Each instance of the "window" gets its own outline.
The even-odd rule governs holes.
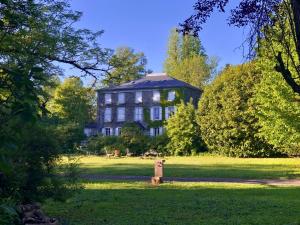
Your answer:
[[[152,107],[151,110],[151,120],[161,120],[161,107],[157,106],[156,107]]]
[[[117,121],[125,121],[125,108],[123,107],[119,107],[117,110]]]
[[[112,102],[112,98],[111,94],[105,94],[105,104],[111,104]]]
[[[118,104],[124,104],[125,102],[125,93],[118,93]]]
[[[138,103],[142,103],[142,92],[136,92],[135,95],[135,102]]]
[[[135,118],[134,116],[135,121],[142,121],[143,119],[143,108],[141,107],[135,107]]]
[[[154,128],[150,128],[150,136],[157,136],[162,135],[163,131],[163,128],[161,127],[158,127]]]
[[[117,127],[115,133],[116,136],[120,136],[121,134],[121,130],[122,128],[121,127]]]
[[[168,119],[171,115],[175,113],[175,106],[168,106],[170,107],[166,107],[165,112],[165,118]]]
[[[104,129],[103,135],[104,134],[106,136],[111,136],[112,134],[112,129],[108,127],[107,127],[105,128]]]
[[[106,108],[104,114],[104,122],[111,122],[112,118],[111,117],[111,108]]]
[[[168,101],[174,101],[175,99],[175,91],[169,91],[168,94]]]
[[[160,100],[160,92],[158,91],[153,91],[153,101],[155,102],[159,102]]]
[[[159,136],[160,134],[160,128],[154,128],[154,136]]]

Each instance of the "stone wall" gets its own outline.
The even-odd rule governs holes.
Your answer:
[[[122,127],[123,124],[127,122],[134,122],[135,107],[151,108],[153,106],[160,106],[161,102],[153,102],[152,100],[153,90],[174,90],[177,88],[170,88],[166,89],[153,89],[135,90],[113,91],[106,90],[104,91],[98,90],[97,105],[98,110],[97,117],[97,122],[98,130],[101,134],[103,127],[109,127],[113,128]],[[201,92],[196,89],[188,88],[183,88],[184,100],[187,103],[192,97],[193,103],[197,108]],[[117,121],[117,107],[125,107],[125,121],[121,122]],[[112,109],[112,122],[104,122],[104,110],[108,107]],[[142,90],[142,103],[135,103],[135,93]],[[118,93],[125,93],[125,104],[118,104]],[[112,104],[105,104],[105,94],[112,94]],[[144,120],[140,123],[145,127],[147,127],[147,124]]]

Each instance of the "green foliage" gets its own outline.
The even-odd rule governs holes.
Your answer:
[[[122,130],[121,135],[122,141],[125,147],[127,148],[132,152],[138,155],[146,151],[147,138],[143,133],[143,132],[139,126],[135,123],[127,123],[122,126]]]
[[[88,122],[93,120],[95,117],[95,111],[94,107],[95,99],[95,94],[93,89],[84,87],[82,82],[80,78],[76,77],[70,77],[72,78],[67,78],[59,85],[57,87],[54,92],[54,95],[47,107],[50,112],[59,118],[67,121],[79,123],[79,124],[83,125]]]
[[[200,39],[191,35],[179,35],[176,30],[172,30],[170,35],[168,50],[167,55],[164,66],[164,70],[173,77],[186,82],[196,87],[203,89],[205,85],[213,73],[217,63],[218,62],[214,59],[209,60],[205,53],[205,51],[201,44]]]
[[[171,106],[175,106],[181,102],[183,99],[184,101],[184,89],[182,88],[174,88],[176,89],[171,89],[175,91],[175,97],[174,101],[168,101],[168,94],[169,90],[160,90],[160,105],[162,108],[162,120],[156,121],[152,121],[150,118],[150,110],[144,106],[143,111],[144,118],[145,122],[149,125],[147,126],[151,128],[157,127],[161,127],[164,125],[165,117],[165,107]]]
[[[167,135],[169,139],[169,142],[167,146],[169,152],[174,155],[186,155],[195,154],[200,151],[204,150],[204,146],[201,140],[200,129],[196,121],[196,114],[195,109],[192,103],[190,102],[186,104],[182,101],[177,107],[176,113],[169,118],[166,122],[166,129]]]
[[[74,150],[76,145],[78,145],[85,137],[83,131],[85,124],[91,121],[95,118],[95,96],[94,91],[90,88],[84,87],[82,81],[78,78],[72,77],[64,80],[64,82],[57,86],[53,93],[53,97],[48,104],[47,108],[51,113],[52,117],[50,121],[56,128],[61,147],[65,152],[69,152]]]
[[[56,164],[59,158],[60,149],[58,145],[57,137],[54,129],[53,128],[42,125],[24,123],[20,128],[20,121],[14,121],[14,124],[11,124],[6,134],[1,135],[1,139],[6,141],[0,145],[1,162],[0,160],[0,169],[3,173],[4,182],[0,184],[0,190],[1,198],[5,198],[9,197],[18,201],[28,202],[35,201],[41,201],[45,198],[51,197],[52,198],[62,199],[75,190],[76,184],[72,183],[69,183],[68,177],[61,177],[56,169]],[[15,129],[21,129],[17,136],[10,136],[15,134]]]
[[[109,62],[110,66],[113,68],[111,72],[107,73],[102,82],[105,86],[114,85],[118,85],[122,83],[141,78],[150,72],[146,68],[147,60],[144,53],[135,53],[133,49],[126,47],[120,47],[122,48],[117,48],[115,54],[111,58]]]
[[[46,108],[54,86],[56,76],[62,74],[61,64],[68,64],[80,70],[83,75],[89,74],[95,76],[94,71],[100,71],[110,55],[110,51],[101,49],[97,41],[102,32],[94,33],[86,29],[75,29],[72,25],[80,19],[81,13],[70,10],[68,2],[56,0],[50,1],[45,0],[35,1],[16,1],[8,0],[1,2],[0,15],[0,34],[1,38],[0,55],[0,170],[5,180],[5,185],[0,184],[0,200],[9,197],[16,202],[42,200],[49,197],[66,198],[68,191],[76,190],[76,184],[66,183],[73,180],[62,176],[57,176],[56,165],[60,151],[56,129],[49,125],[49,113]],[[51,120],[51,125],[56,122]]]
[[[272,54],[268,46],[265,42],[261,43],[260,55],[257,66],[262,73],[262,78],[260,83],[256,85],[256,92],[254,98],[257,105],[256,110],[256,114],[259,119],[259,124],[261,127],[259,131],[260,136],[266,139],[270,143],[277,147],[281,151],[293,155],[300,155],[300,96],[293,92],[293,91],[283,78],[282,75],[274,70],[276,64],[276,60]],[[278,51],[285,52],[281,42],[274,40],[273,48]],[[291,50],[294,60],[298,60],[295,51],[295,45]],[[295,77],[297,76],[291,65],[290,70]],[[284,61],[288,61],[288,55],[283,54]]]
[[[148,150],[151,149],[155,150],[156,152],[161,153],[164,155],[168,155],[172,154],[172,153],[168,151],[167,144],[169,143],[169,139],[165,132],[164,134],[158,136],[152,137],[148,137],[147,142],[147,146]]]
[[[16,207],[16,202],[13,201],[9,199],[0,199],[0,223],[1,225],[5,225],[20,224],[19,214],[18,213]]]
[[[261,75],[256,69],[254,63],[244,64],[245,65],[227,67],[213,82],[205,91],[199,103],[198,122],[200,126],[203,139],[211,151],[231,156],[246,157],[255,157],[272,156],[276,152],[262,139],[257,136],[259,127],[257,119],[254,110],[255,106],[252,101],[255,90],[254,85],[258,83]]]

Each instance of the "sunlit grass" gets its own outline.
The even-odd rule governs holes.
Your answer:
[[[245,158],[247,159],[213,156],[200,156],[198,157],[167,157],[165,165],[165,176],[174,177],[200,177],[243,178],[259,179],[260,178],[300,178],[300,158]],[[110,158],[94,156],[86,156],[82,157],[79,157],[80,168],[82,169],[81,173],[92,174],[115,175],[140,175],[149,176],[153,175],[153,159],[142,159],[138,157],[128,158]]]

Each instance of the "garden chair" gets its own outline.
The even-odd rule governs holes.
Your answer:
[[[109,153],[105,148],[106,157],[110,158],[110,157],[114,156],[114,153]]]

